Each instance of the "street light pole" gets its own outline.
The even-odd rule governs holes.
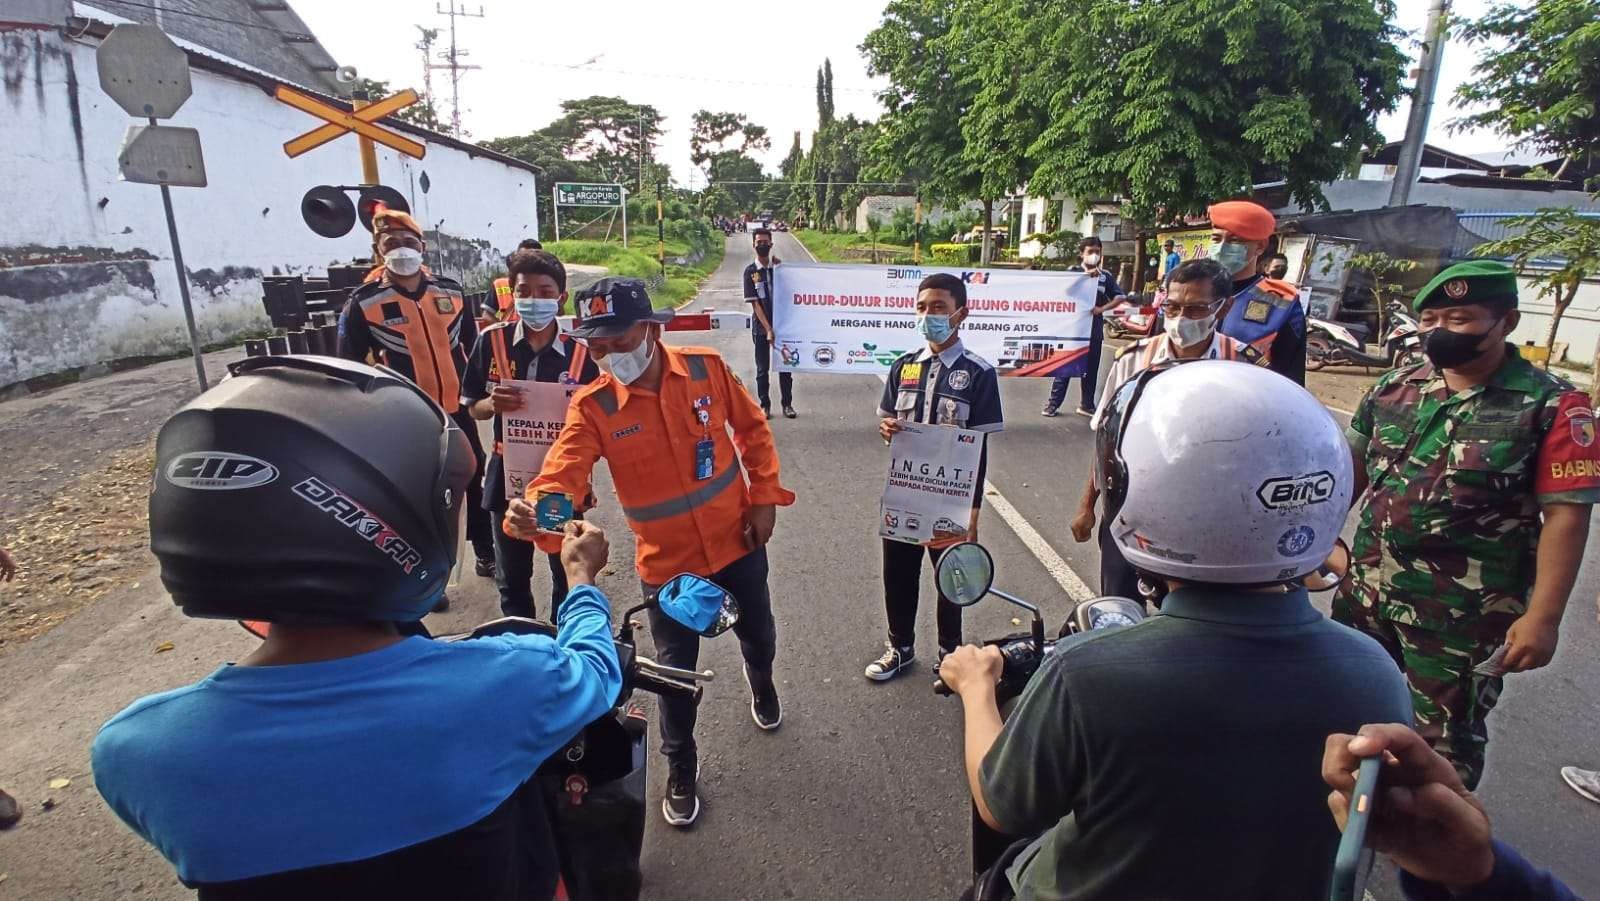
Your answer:
[[[1418,69],[1418,75],[1411,99],[1406,131],[1400,152],[1387,206],[1393,207],[1406,205],[1413,185],[1417,179],[1437,83],[1448,18],[1450,0],[1431,0]]]

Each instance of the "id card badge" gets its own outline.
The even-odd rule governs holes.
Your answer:
[[[573,518],[573,504],[571,498],[564,493],[554,492],[542,492],[536,497],[535,506],[538,528],[545,531],[560,532],[566,523]]]
[[[709,436],[697,441],[695,448],[695,460],[694,475],[696,480],[707,480],[712,477],[715,457],[713,440]]]

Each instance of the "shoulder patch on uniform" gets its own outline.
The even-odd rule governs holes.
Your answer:
[[[972,351],[964,349],[962,358],[972,362],[984,371],[992,370],[994,367],[992,363],[983,357]],[[952,387],[955,387],[952,383]]]

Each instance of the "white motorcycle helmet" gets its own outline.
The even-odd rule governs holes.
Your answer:
[[[1317,568],[1330,554],[1349,511],[1353,480],[1351,454],[1339,424],[1309,392],[1275,372],[1242,362],[1206,360],[1147,370],[1117,389],[1097,436],[1099,479],[1107,498],[1107,526],[1128,562],[1142,573],[1199,583],[1260,585],[1293,581]]]

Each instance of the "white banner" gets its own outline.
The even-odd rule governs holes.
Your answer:
[[[967,285],[969,314],[960,329],[964,345],[1008,374],[1017,376],[1079,374],[1084,366],[1097,288],[1096,281],[1083,273],[798,263],[783,263],[774,269],[774,327],[779,370],[885,374],[895,358],[926,343],[916,328],[915,302],[918,282],[930,274],[945,272],[961,278]]]
[[[890,443],[891,462],[881,503],[881,536],[892,540],[921,544],[946,544],[962,539],[969,531],[973,503],[978,486],[977,473],[984,441],[983,433],[951,427],[903,422]]]
[[[507,498],[523,497],[527,486],[537,477],[546,456],[563,426],[572,395],[579,389],[580,385],[509,379],[499,383],[521,391],[522,405],[518,410],[502,413],[502,465]]]

